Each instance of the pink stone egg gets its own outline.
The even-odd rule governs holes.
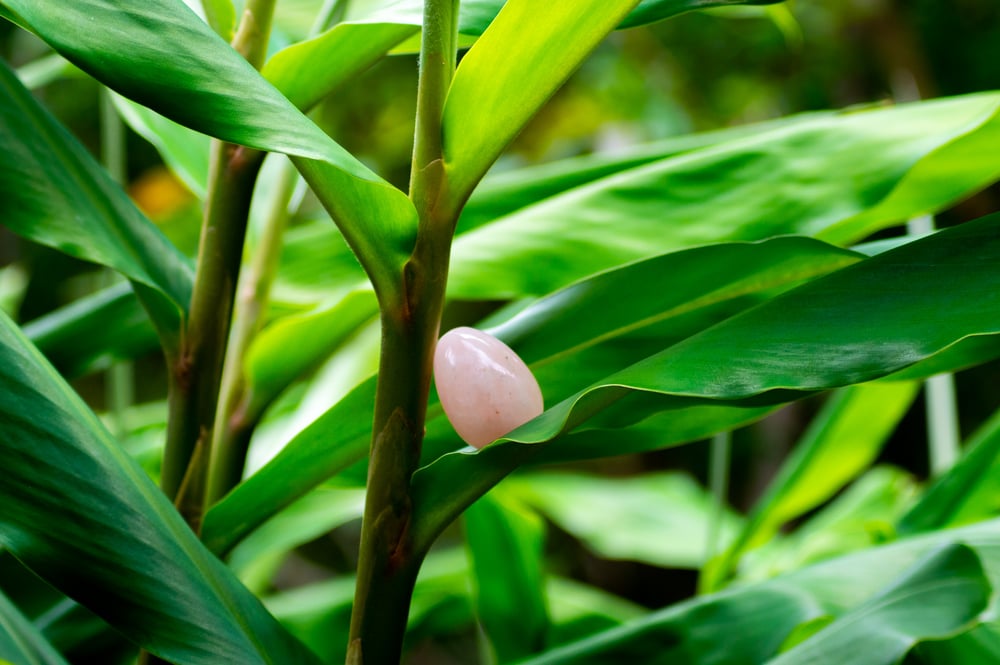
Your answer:
[[[541,390],[533,374],[517,354],[504,343],[488,334],[469,327],[460,327],[451,330],[441,337],[437,344],[434,359],[434,372],[437,389],[444,412],[460,437],[474,447],[481,448],[542,413],[544,408]]]

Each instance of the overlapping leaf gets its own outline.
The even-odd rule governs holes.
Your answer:
[[[316,662],[309,652],[289,636],[224,566],[202,546],[166,498],[110,436],[97,419],[4,315],[0,315],[0,383],[7,387],[0,395],[4,444],[0,449],[0,464],[5,469],[0,485],[0,502],[9,507],[0,516],[0,543],[55,587],[79,601],[153,653],[173,661],[192,664]]]
[[[416,213],[405,194],[383,181],[320,130],[179,0],[150,3],[137,0],[91,0],[83,3],[25,0],[4,0],[0,5],[0,13],[36,32],[66,58],[119,93],[185,126],[226,141],[290,155],[337,222],[373,278],[380,282],[398,271],[412,249]]]
[[[134,281],[156,290],[172,305],[174,319],[188,307],[193,277],[190,263],[136,207],[82,146],[38,104],[4,64],[0,64],[0,143],[6,155],[0,166],[0,197],[3,207],[2,223],[14,232],[82,259],[111,267]],[[168,328],[170,312],[154,308]]]
[[[744,663],[769,663],[798,628],[800,640],[814,634],[774,662],[839,664],[845,661],[886,664],[895,663],[917,640],[947,637],[974,625],[989,601],[990,579],[994,579],[1000,565],[995,553],[1000,541],[1000,523],[994,521],[963,529],[939,532],[842,557],[761,583],[686,601],[615,629],[597,634],[526,661],[521,665],[586,665],[611,662],[655,663],[675,656],[693,664],[727,662],[737,653]],[[871,648],[865,653],[854,651],[861,643]]]
[[[624,263],[689,246],[729,240],[756,240],[787,233],[816,235],[840,245],[857,242],[876,230],[926,212],[940,209],[1000,178],[1000,164],[992,156],[1000,126],[1000,94],[990,93],[871,110],[787,120],[758,133],[657,160],[598,179],[526,206],[524,201],[534,194],[529,182],[523,198],[509,185],[502,191],[520,209],[456,237],[449,286],[451,297],[495,299],[547,293],[584,276]]]
[[[603,411],[619,415],[619,423],[637,422],[656,412],[709,402],[755,406],[782,403],[822,390],[877,379],[935,355],[966,338],[982,336],[994,341],[982,350],[981,361],[1000,355],[1000,273],[995,269],[1000,256],[1000,215],[991,216],[919,240],[817,279],[725,321],[599,381],[563,401],[478,454],[451,453],[414,475],[414,492],[425,505],[427,538],[529,455],[519,444],[550,442]],[[464,479],[461,486],[443,484],[443,477]]]

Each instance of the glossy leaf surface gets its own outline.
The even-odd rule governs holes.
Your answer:
[[[202,546],[167,499],[111,437],[97,419],[4,315],[0,315],[0,381],[9,389],[0,394],[0,410],[4,415],[4,444],[0,449],[0,462],[5,470],[0,487],[0,500],[12,509],[0,513],[0,543],[56,588],[85,605],[158,656],[192,665],[225,662],[258,663],[316,662],[312,656],[284,632],[276,622],[224,566]]]
[[[0,198],[3,202],[3,224],[18,234],[76,257],[113,268],[131,279],[159,291],[171,302],[178,312],[185,311],[189,302],[193,273],[189,262],[137,208],[82,146],[39,105],[4,64],[0,64],[0,143],[6,155],[0,166]]]
[[[449,288],[451,297],[494,299],[543,294],[596,272],[642,258],[709,242],[755,240],[789,233],[815,235],[839,245],[853,244],[878,229],[950,204],[1000,177],[1000,165],[990,157],[1000,131],[1000,95],[990,93],[834,115],[820,114],[767,126],[767,130],[620,171],[539,201],[456,237]],[[512,187],[505,194],[517,200]]]
[[[220,139],[258,149],[289,154],[337,222],[373,278],[380,282],[398,270],[412,248],[416,212],[405,194],[385,182],[325,134],[179,0],[150,3],[137,0],[92,0],[85,3],[39,2],[32,0],[5,0],[0,5],[17,22],[33,30],[69,60],[116,91],[178,123]],[[86,31],[73,28],[82,25],[90,26]]]

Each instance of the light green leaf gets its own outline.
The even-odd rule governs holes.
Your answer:
[[[236,26],[236,11],[234,6],[232,0],[201,0],[202,7],[204,11],[207,22],[220,36],[225,42],[231,42]]]
[[[516,475],[501,486],[535,507],[562,529],[579,539],[597,555],[605,558],[636,561],[662,567],[699,568],[705,561],[709,522],[716,512],[715,500],[688,475],[677,473],[647,473],[642,475],[612,478],[572,473],[535,473]],[[727,510],[722,519],[720,533],[721,542],[728,543],[737,532],[742,519]]]
[[[918,533],[983,519],[994,515],[1000,506],[1000,411],[998,411],[972,436],[961,459],[946,473],[930,485],[919,502],[915,504],[909,512],[900,519],[897,529],[904,534]]]
[[[540,652],[544,647],[549,622],[542,566],[543,560],[545,525],[539,516],[506,492],[495,491],[477,501],[465,512],[465,530],[473,577],[474,594],[478,618],[490,641],[498,663],[506,663]]]
[[[263,150],[288,153],[333,217],[374,281],[387,289],[395,289],[393,280],[412,250],[417,214],[406,195],[377,176],[330,138],[253,69],[250,65],[179,0],[150,3],[139,0],[91,0],[86,3],[27,0],[4,0],[0,4],[15,21],[37,33],[66,58],[114,90],[180,124],[223,140]]]
[[[830,398],[755,505],[742,530],[714,568],[719,575],[728,576],[744,551],[770,539],[783,524],[822,504],[872,464],[883,446],[909,408],[919,388],[916,382],[862,384],[841,389]],[[715,579],[708,583],[708,589],[725,580]]]
[[[76,257],[113,268],[133,280],[159,292],[171,305],[147,302],[166,328],[176,328],[176,319],[188,306],[193,278],[190,263],[136,207],[82,146],[39,105],[5,65],[0,64],[0,143],[6,156],[0,165],[0,198],[3,202],[2,223],[18,234]],[[166,308],[174,307],[172,324]]]
[[[560,647],[520,665],[594,665],[617,662],[651,665],[677,658],[693,665],[729,662],[734,653],[748,663],[768,663],[795,628],[808,621],[835,627],[837,618],[846,617],[849,629],[838,640],[839,627],[832,634],[816,633],[812,639],[830,640],[827,651],[815,661],[793,661],[835,664],[857,661],[840,657],[851,649],[851,640],[867,640],[876,647],[904,639],[911,644],[915,633],[922,639],[953,632],[969,624],[987,604],[990,588],[983,568],[993,580],[1000,569],[1000,520],[965,528],[937,532],[837,558],[774,579],[688,600],[624,625]],[[873,630],[868,631],[858,617],[867,612]],[[923,598],[922,602],[905,602],[908,592]],[[895,663],[899,658],[879,662]]]
[[[166,659],[187,664],[316,662],[315,658],[285,632],[233,575],[202,546],[164,495],[116,443],[92,413],[5,316],[0,313],[0,383],[10,388],[0,393],[4,437],[0,452],[5,481],[0,486],[0,501],[7,507],[0,515],[0,543],[53,586],[83,604],[151,652]]]
[[[452,298],[493,299],[548,293],[573,281],[614,266],[690,246],[719,241],[754,240],[785,234],[817,235],[836,244],[849,245],[878,230],[923,213],[940,210],[1000,177],[1000,163],[990,157],[1000,126],[1000,94],[990,93],[833,115],[818,114],[763,131],[615,173],[542,200],[455,238],[448,291]]]
[[[981,563],[974,550],[964,545],[955,545],[931,553],[876,596],[837,620],[804,642],[770,661],[770,665],[825,664],[894,665],[918,642],[951,636],[971,624],[988,605],[991,589]]]
[[[572,3],[539,3],[526,0],[509,0],[477,42],[465,55],[457,69],[446,100],[442,118],[443,150],[446,174],[454,201],[463,201],[507,145],[545,102],[579,65],[586,56],[636,4],[639,0],[582,0]]]

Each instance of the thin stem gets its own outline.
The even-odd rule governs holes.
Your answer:
[[[276,188],[272,196],[261,235],[257,241],[249,263],[241,274],[222,378],[218,408],[219,417],[215,426],[208,484],[207,506],[212,505],[240,482],[244,468],[248,445],[261,409],[251,410],[251,396],[247,393],[243,371],[250,345],[262,325],[264,312],[281,252],[283,234],[289,215],[289,206],[297,181],[297,172],[286,159],[281,165]]]
[[[721,525],[725,515],[729,485],[729,477],[732,437],[730,432],[722,432],[715,435],[711,441],[709,457],[709,486],[714,502],[713,511],[707,532],[705,562],[706,566],[719,550],[719,539],[721,531]]]
[[[441,154],[441,112],[455,66],[458,0],[426,0],[422,35],[416,130],[410,192],[419,216],[418,238],[413,253],[400,276],[399,299],[386,297],[381,303],[382,339],[367,490],[347,662],[368,665],[394,665],[399,662],[412,591],[424,552],[414,548],[411,526],[413,507],[410,492],[411,477],[419,462],[435,346],[443,307],[452,231],[459,212],[440,205],[446,199]]]
[[[214,141],[212,151],[207,203],[202,229],[191,307],[179,354],[173,363],[168,398],[170,412],[161,481],[161,486],[196,532],[200,530],[208,463],[231,315],[242,255],[251,197],[264,154],[246,147]],[[275,0],[249,0],[232,45],[257,68],[263,65]]]

